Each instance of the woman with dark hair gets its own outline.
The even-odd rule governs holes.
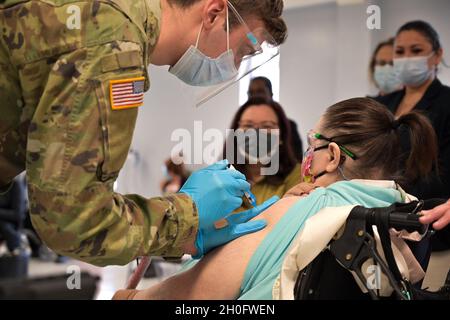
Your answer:
[[[283,261],[291,246],[311,224],[311,220],[319,221],[319,228],[309,229],[309,236],[301,254],[311,260],[321,252],[324,247],[312,248],[328,227],[331,221],[337,221],[332,227],[337,232],[345,223],[346,216],[339,221],[335,220],[344,208],[360,205],[368,208],[387,207],[396,202],[404,203],[415,199],[403,191],[396,181],[402,173],[402,164],[398,160],[402,153],[400,148],[401,126],[408,126],[411,130],[410,140],[412,151],[407,159],[408,167],[406,174],[411,177],[428,175],[437,157],[437,144],[434,130],[426,117],[414,111],[397,119],[383,106],[370,98],[359,98],[341,102],[329,108],[311,132],[308,140],[309,146],[303,166],[303,176],[314,184],[316,189],[302,197],[291,196],[283,198],[261,215],[268,221],[268,226],[262,231],[236,240],[207,255],[192,268],[146,290],[140,291],[121,291],[116,294],[116,299],[240,299],[263,300],[272,299],[276,294],[277,280],[284,267]],[[413,283],[421,280],[425,274],[413,258],[404,270],[410,270],[406,278]],[[422,152],[422,143],[429,145],[429,153]],[[336,232],[332,232],[324,245],[333,238]],[[400,237],[394,240],[403,241]]]
[[[402,89],[403,85],[396,73],[394,69],[393,63],[394,51],[394,38],[391,38],[378,44],[372,56],[371,61],[369,67],[369,74],[371,82],[374,84],[379,91],[378,95],[383,96],[389,94],[398,90]]]
[[[402,90],[383,97],[379,97],[377,100],[387,106],[390,111],[398,118],[413,111],[420,111],[429,118],[433,126],[437,136],[439,147],[439,161],[432,175],[428,178],[418,177],[405,185],[405,190],[421,199],[440,198],[450,198],[450,87],[443,85],[437,77],[438,67],[443,60],[443,50],[438,33],[429,23],[422,21],[412,21],[402,26],[397,33],[395,40],[394,67],[405,88]],[[440,250],[450,248],[450,231],[448,227],[436,235],[433,245],[433,250]],[[401,146],[406,156],[411,150],[408,136],[411,129],[405,126],[402,131],[402,142]],[[430,152],[427,143],[422,143],[422,153]]]
[[[249,86],[248,93],[248,99],[256,98],[261,97],[268,99],[273,100],[273,89],[271,81],[268,78],[260,76],[252,79]],[[303,148],[303,143],[299,132],[297,123],[291,119],[288,119],[291,129],[291,144],[293,149],[294,155],[299,162],[301,163],[304,151]]]
[[[232,133],[228,138],[223,157],[233,164],[236,169],[244,174],[251,185],[251,191],[256,197],[258,205],[274,196],[282,196],[300,181],[300,165],[294,155],[291,142],[290,124],[281,105],[274,101],[260,97],[256,97],[249,100],[238,110],[231,124]],[[267,150],[262,150],[260,144],[267,143]],[[256,139],[251,139],[251,132],[256,133]],[[264,168],[268,169],[270,167],[275,170],[265,170],[269,173],[264,175]],[[239,132],[241,133],[244,139],[239,139]],[[249,154],[253,149],[257,154]]]
[[[394,66],[405,88],[402,90],[383,97],[379,97],[377,100],[387,106],[397,118],[413,111],[420,111],[430,119],[438,137],[439,149],[439,164],[431,179],[418,179],[405,186],[407,191],[422,199],[450,197],[450,88],[442,84],[437,78],[438,65],[442,62],[443,52],[438,33],[428,23],[421,21],[413,21],[402,26],[397,33],[395,41]],[[402,147],[406,155],[410,150],[408,134],[405,129]],[[423,144],[423,152],[427,152],[427,146]]]

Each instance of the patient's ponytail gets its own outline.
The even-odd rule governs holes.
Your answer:
[[[438,146],[435,131],[427,117],[417,112],[412,112],[403,116],[396,120],[393,114],[385,106],[369,98],[356,98],[340,102],[328,108],[323,117],[321,133],[328,137],[333,137],[333,141],[349,150],[359,157],[354,161],[346,161],[346,176],[355,179],[394,180],[402,184],[408,184],[419,178],[423,179],[432,174],[432,170],[437,168],[437,156]]]
[[[420,177],[426,177],[432,170],[434,166],[437,169],[437,158],[438,150],[437,139],[435,131],[427,117],[419,112],[414,111],[402,116],[398,119],[393,121],[393,128],[400,137],[399,141],[409,143],[409,146],[403,146],[405,155],[404,159],[406,160],[405,175],[408,180],[412,181]]]

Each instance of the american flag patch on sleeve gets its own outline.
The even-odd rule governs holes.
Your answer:
[[[132,108],[138,107],[143,105],[144,100],[145,82],[145,77],[138,77],[140,78],[135,78],[119,80],[114,80],[110,81],[110,100],[112,109],[116,110]]]

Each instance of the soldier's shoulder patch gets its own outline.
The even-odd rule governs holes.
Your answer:
[[[137,78],[133,78],[117,80],[111,80],[109,85],[110,91],[110,101],[112,109],[117,110],[139,107],[143,105],[144,100],[145,84],[145,77],[141,77]]]

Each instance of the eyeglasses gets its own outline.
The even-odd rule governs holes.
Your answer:
[[[378,60],[377,62],[376,60],[375,66],[379,66],[382,67],[388,65],[393,66],[394,64],[393,60],[388,61],[384,60]]]
[[[279,126],[277,122],[271,121],[266,121],[259,123],[257,123],[249,121],[240,121],[239,124],[239,128],[243,130],[256,129],[261,129],[272,130],[279,129]]]
[[[227,0],[228,6],[227,14],[228,16],[227,22],[228,30],[230,30],[229,23],[238,24],[243,28],[234,28],[233,33],[233,43],[232,48],[228,47],[227,49],[232,49],[234,55],[235,65],[238,72],[235,76],[230,79],[224,79],[220,85],[210,86],[203,90],[198,88],[194,91],[196,98],[196,106],[199,107],[247,75],[252,73],[261,66],[270,61],[279,55],[279,45],[270,32],[263,27],[256,27],[251,29],[238,12],[233,4]],[[229,31],[226,35],[230,36]]]
[[[342,152],[343,152],[353,160],[357,160],[358,158],[355,154],[348,149],[342,145],[333,140],[337,138],[329,138],[319,133],[317,133],[312,130],[310,130],[308,134],[308,145],[313,148],[314,140],[321,140],[326,141],[330,143],[336,143],[339,147]],[[315,148],[314,147],[314,151],[318,151],[324,149],[328,147],[328,145],[324,146],[322,146]]]

